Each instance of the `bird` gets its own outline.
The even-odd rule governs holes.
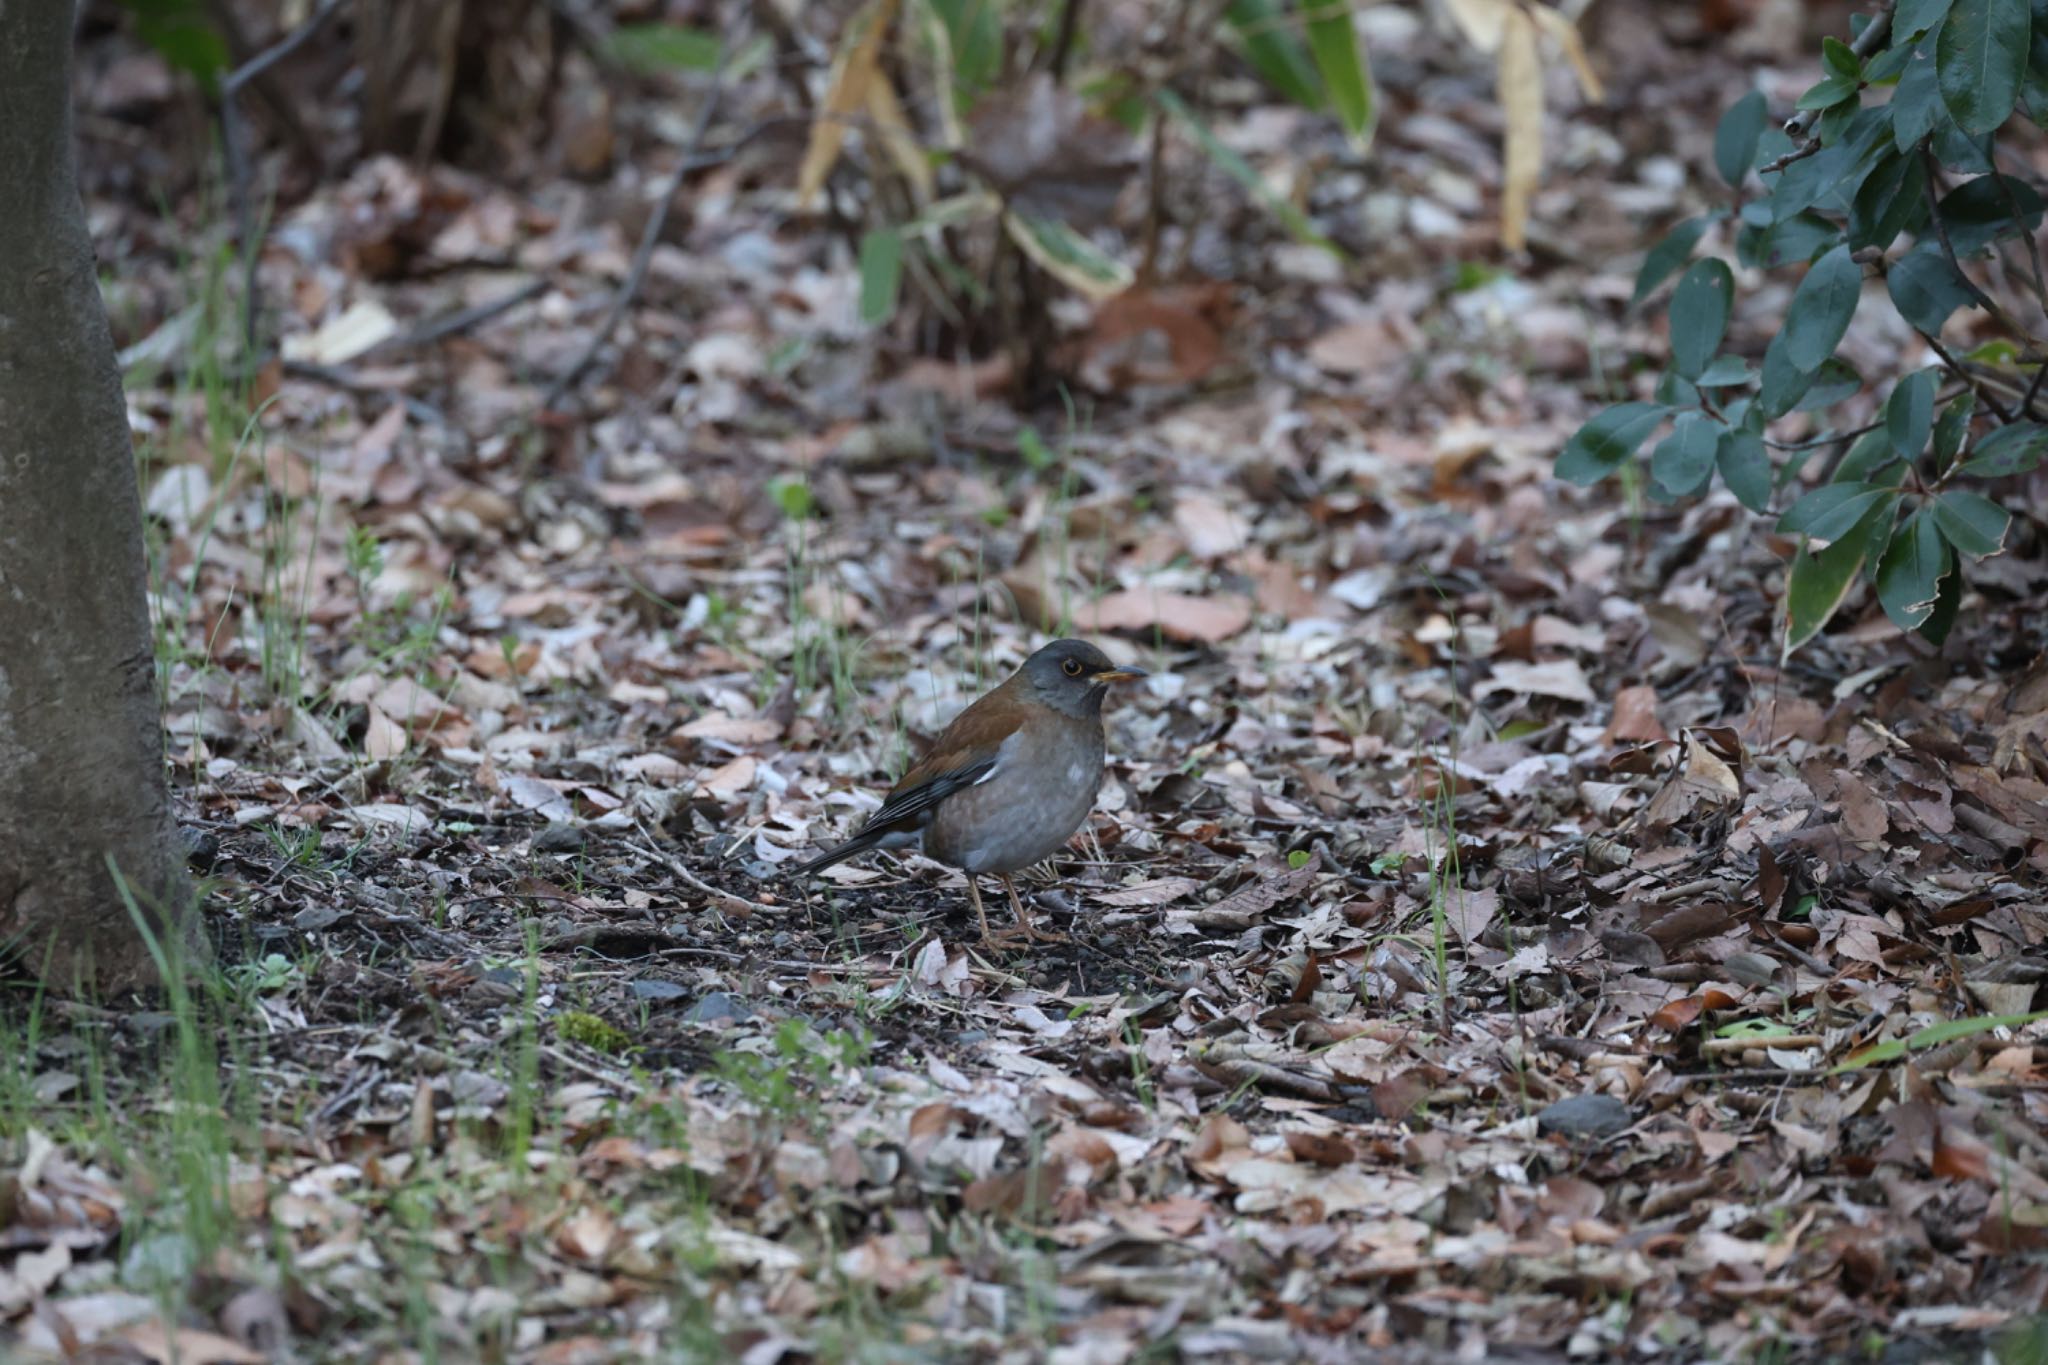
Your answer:
[[[920,846],[924,855],[963,871],[984,943],[994,945],[977,883],[983,874],[997,877],[1007,891],[1024,939],[1057,943],[1064,936],[1035,929],[1018,896],[1012,875],[1062,849],[1091,811],[1103,776],[1106,749],[1101,709],[1111,685],[1145,678],[1145,670],[1116,664],[1094,645],[1077,639],[1058,639],[1037,650],[1005,681],[964,709],[941,732],[928,754],[905,774],[853,836],[790,870],[800,878],[872,850]]]

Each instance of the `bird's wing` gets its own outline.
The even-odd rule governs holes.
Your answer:
[[[1006,745],[1019,728],[1017,716],[1006,707],[989,705],[1002,695],[1000,689],[966,708],[941,734],[926,757],[903,775],[883,803],[862,826],[863,832],[882,830],[894,824],[917,828],[931,809],[954,793],[988,779],[996,769]]]

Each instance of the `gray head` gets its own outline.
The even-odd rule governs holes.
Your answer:
[[[1015,679],[1034,693],[1041,702],[1070,715],[1090,718],[1098,715],[1110,684],[1146,677],[1144,670],[1131,667],[1120,667],[1094,646],[1081,640],[1059,639],[1039,649],[1024,662]]]

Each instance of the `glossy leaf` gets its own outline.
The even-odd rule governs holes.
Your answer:
[[[1711,216],[1703,215],[1682,221],[1647,253],[1639,270],[1631,299],[1631,307],[1638,305],[1665,280],[1685,266],[1697,244],[1712,221]]]
[[[1723,355],[1715,358],[1693,382],[1702,388],[1721,388],[1732,387],[1754,382],[1758,374],[1741,356]]]
[[[2029,0],[1954,0],[1936,40],[1935,53],[1940,94],[1950,115],[1965,133],[1980,134],[1995,131],[2009,118],[2017,99],[2029,48],[2031,17]]]
[[[1893,304],[1908,323],[1929,336],[1936,336],[1956,309],[1974,301],[1975,294],[1941,250],[1938,243],[1923,242],[1892,266],[1887,275],[1887,288]]]
[[[1793,504],[1779,520],[1776,529],[1780,534],[1801,534],[1824,541],[1838,540],[1858,524],[1879,501],[1894,495],[1892,490],[1853,483],[1830,483],[1810,491]]]
[[[1721,437],[1729,431],[1725,424],[1700,412],[1684,412],[1675,420],[1673,432],[1657,445],[1652,453],[1651,472],[1653,481],[1673,497],[1684,496],[1701,491],[1713,473]]]
[[[1794,406],[1796,411],[1819,411],[1846,400],[1861,391],[1863,383],[1860,373],[1849,363],[1837,355],[1826,360],[1813,377],[1811,385]]]
[[[1812,386],[1816,377],[1816,371],[1802,369],[1791,362],[1785,332],[1780,329],[1767,346],[1761,369],[1757,407],[1768,416],[1775,418],[1790,412]]]
[[[1902,75],[1886,110],[1896,150],[1903,153],[1912,151],[1947,116],[1940,95],[1935,64],[1930,56],[1909,62]]]
[[[1908,42],[1940,23],[1949,10],[1953,0],[1899,0],[1893,16],[1893,37],[1895,44]]]
[[[1959,258],[1967,258],[1989,247],[1996,239],[2036,231],[2042,223],[2044,206],[2040,194],[2027,182],[2012,176],[1984,175],[1963,183],[1941,199],[1938,212],[1950,246]]]
[[[1933,468],[1938,471],[1946,469],[1959,454],[1966,438],[1975,407],[1975,396],[1966,392],[1957,396],[1942,413],[1933,430]]]
[[[1834,352],[1854,316],[1861,290],[1863,270],[1852,258],[1845,243],[1826,252],[1814,263],[1792,297],[1781,334],[1786,344],[1786,359],[1798,369],[1813,372]]]
[[[1787,655],[1820,631],[1839,607],[1872,551],[1886,544],[1897,503],[1896,495],[1885,493],[1871,505],[1860,522],[1826,548],[1815,552],[1810,545],[1801,547],[1787,576],[1787,630],[1784,648]]]
[[[1679,375],[1692,380],[1702,373],[1713,358],[1724,336],[1733,298],[1733,274],[1727,264],[1715,257],[1696,262],[1682,277],[1674,293],[1669,310],[1670,338],[1674,366]]]
[[[1901,232],[1918,226],[1928,211],[1925,162],[1917,155],[1909,153],[1884,157],[1856,194],[1849,217],[1848,242],[1852,250],[1868,247],[1888,248]]]
[[[1630,402],[1610,406],[1584,424],[1568,441],[1557,457],[1553,469],[1558,478],[1580,485],[1590,485],[1610,473],[1639,449],[1645,439],[1670,413],[1662,404]]]
[[[1934,519],[1945,539],[1960,552],[1973,558],[1981,558],[2002,552],[2010,518],[2005,509],[1989,499],[1968,491],[1952,490],[1936,496],[1931,503]]]
[[[1924,450],[1932,428],[1935,393],[1935,376],[1932,371],[1922,370],[1906,377],[1895,386],[1887,402],[1885,418],[1885,430],[1893,450],[1902,458],[1912,460]]]
[[[1962,577],[1952,548],[1945,548],[1945,563],[1932,613],[1918,629],[1918,633],[1930,643],[1939,646],[1945,641],[1959,614],[1962,592]]]
[[[1879,561],[1874,580],[1878,597],[1889,618],[1904,629],[1917,630],[1932,616],[1940,591],[1940,579],[1949,562],[1948,549],[1927,510],[1923,507],[1897,527]]]
[[[1771,464],[1760,437],[1747,431],[1729,431],[1721,437],[1716,455],[1716,463],[1723,480],[1733,495],[1749,510],[1760,513],[1768,507],[1772,487]]]
[[[1801,94],[1794,106],[1801,110],[1828,109],[1857,96],[1860,83],[1854,78],[1831,75],[1814,84]]]
[[[1714,156],[1717,169],[1723,180],[1731,186],[1739,187],[1754,163],[1759,140],[1768,117],[1766,102],[1760,91],[1751,90],[1728,107],[1717,125],[1714,144]]]
[[[2007,477],[2031,471],[2038,463],[2044,450],[2048,450],[2048,427],[2032,422],[2015,422],[1996,430],[1977,442],[1972,450],[1970,459],[1961,466],[1963,472],[1985,478]]]
[[[1886,430],[1880,428],[1865,433],[1857,439],[1837,466],[1829,482],[1836,484],[1890,484],[1894,480],[1882,476],[1901,467]]]

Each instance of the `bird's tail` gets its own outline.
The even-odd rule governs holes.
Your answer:
[[[807,877],[845,860],[870,850],[880,842],[879,834],[860,834],[827,850],[818,856],[787,870],[785,875],[792,877]]]

